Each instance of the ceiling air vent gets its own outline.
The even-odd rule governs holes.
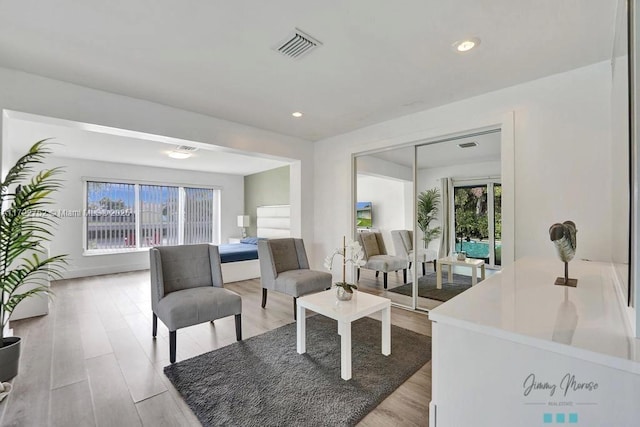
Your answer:
[[[181,146],[176,146],[175,151],[188,152],[190,153],[195,151],[199,148],[183,145],[179,145]]]
[[[461,143],[457,145],[461,148],[469,148],[474,147],[478,145],[477,143],[472,141],[473,142]]]
[[[284,55],[293,59],[297,59],[307,54],[317,47],[322,45],[322,43],[300,30],[295,28],[288,38],[277,45],[274,49]]]

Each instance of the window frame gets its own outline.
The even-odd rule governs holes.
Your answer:
[[[135,203],[134,216],[135,214],[135,222],[136,244],[135,248],[93,249],[88,249],[88,219],[87,215],[83,215],[82,233],[82,240],[83,256],[94,256],[142,252],[147,252],[151,247],[140,247],[140,240],[141,213],[140,206],[140,185],[146,185],[157,186],[178,187],[181,199],[183,195],[184,188],[196,188],[214,190],[213,196],[212,241],[215,245],[216,238],[220,242],[222,217],[221,204],[223,186],[177,182],[143,180],[95,177],[81,177],[83,190],[83,212],[88,212],[88,182],[97,182],[119,184],[129,184],[134,185]],[[179,228],[182,237],[184,223],[184,214],[180,211]],[[216,200],[216,195],[215,191],[218,191]],[[217,220],[215,216],[217,213]]]

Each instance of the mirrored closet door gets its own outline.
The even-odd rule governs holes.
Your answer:
[[[430,310],[470,288],[473,281],[471,263],[483,263],[486,269],[485,277],[492,273],[487,267],[496,267],[500,260],[501,200],[501,138],[500,131],[496,130],[419,145],[416,149],[416,200],[417,246],[416,255],[419,268],[414,271],[417,277],[416,302],[418,309]],[[438,258],[453,257],[457,260],[459,253],[461,260],[450,265],[439,263]],[[437,262],[443,267],[442,282],[438,287],[436,267]],[[481,280],[481,268],[476,268],[477,281]]]
[[[354,221],[355,235],[362,244],[367,260],[367,265],[360,269],[358,286],[360,291],[383,296],[390,299],[393,303],[414,309],[412,272],[415,268],[413,261],[414,227],[414,155],[415,147],[407,147],[356,156],[355,216]]]

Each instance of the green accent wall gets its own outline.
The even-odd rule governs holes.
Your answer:
[[[256,214],[258,206],[279,205],[286,205],[290,204],[290,166],[283,167],[274,169],[263,172],[245,176],[244,179],[244,203],[245,209],[244,214],[250,215],[250,226],[247,230],[247,236],[256,236],[257,232],[256,222],[257,218]]]

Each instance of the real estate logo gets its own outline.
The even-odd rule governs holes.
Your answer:
[[[576,378],[576,374],[568,373],[554,381],[546,378],[537,377],[535,373],[529,373],[522,383],[522,392],[525,399],[524,405],[531,406],[539,406],[544,409],[539,412],[539,419],[541,424],[580,424],[580,407],[597,405],[593,393],[597,391],[599,387],[598,382]]]

